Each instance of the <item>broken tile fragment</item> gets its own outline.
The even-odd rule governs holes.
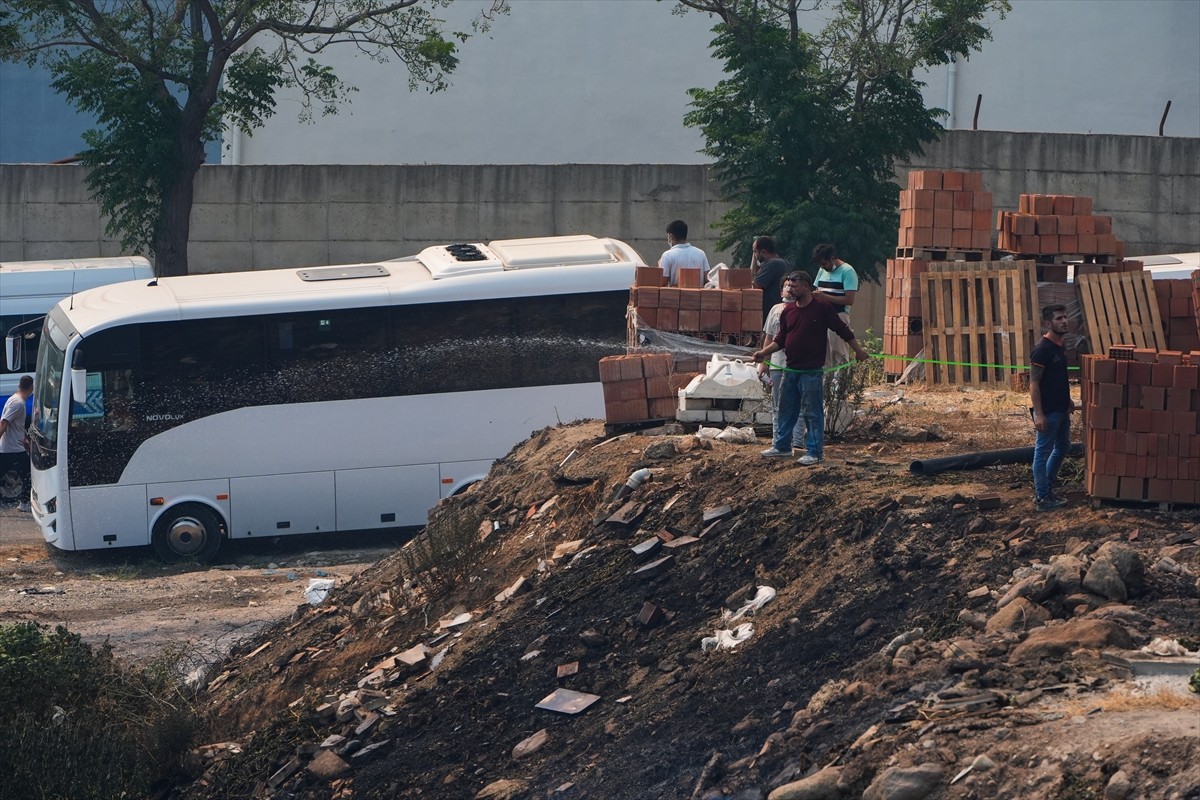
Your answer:
[[[580,665],[578,661],[562,664],[557,667],[556,676],[559,680],[579,673]]]
[[[701,540],[697,537],[693,536],[682,536],[664,544],[665,547],[673,550],[685,547]]]
[[[663,544],[663,539],[655,536],[638,543],[631,548],[631,549],[636,558],[644,558],[656,554]]]
[[[655,604],[650,602],[646,602],[639,613],[637,619],[638,624],[647,627],[652,627],[665,619],[665,613],[662,608]]]
[[[703,513],[703,522],[707,523],[727,517],[732,515],[733,511],[732,507],[728,505],[724,505],[715,508],[705,509]]]
[[[549,738],[548,730],[543,728],[537,732],[518,743],[512,750],[512,756],[513,760],[519,760],[535,753],[539,749],[546,744]]]
[[[581,713],[601,698],[596,695],[560,688],[551,693],[535,706],[537,708],[572,715]]]
[[[643,566],[634,571],[634,576],[637,577],[647,579],[653,578],[663,574],[669,569],[674,560],[674,555],[667,555]]]

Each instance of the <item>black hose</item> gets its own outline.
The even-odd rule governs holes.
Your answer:
[[[1032,463],[1034,450],[1033,446],[1001,450],[983,451],[953,456],[913,461],[910,465],[910,473],[917,475],[930,475],[946,471],[983,468],[989,466],[1025,463]],[[1078,456],[1083,454],[1083,443],[1073,443],[1070,448],[1069,455]]]

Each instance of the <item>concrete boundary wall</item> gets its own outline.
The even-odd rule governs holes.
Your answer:
[[[586,232],[625,240],[652,264],[666,247],[664,225],[678,216],[690,222],[692,242],[708,251],[712,263],[729,258],[715,249],[716,224],[730,206],[720,200],[708,167],[701,165],[564,165],[206,166],[197,178],[189,257],[194,272],[234,271],[369,261],[411,255],[428,245]],[[909,167],[982,171],[997,209],[1015,210],[1020,192],[1088,195],[1094,197],[1096,213],[1113,215],[1115,233],[1126,242],[1127,254],[1200,250],[1200,139],[1094,135],[951,131],[898,173],[901,184]],[[119,243],[106,236],[98,204],[88,198],[81,166],[0,165],[0,261],[122,255]],[[875,286],[864,287],[854,315],[878,332],[882,327],[883,297]]]

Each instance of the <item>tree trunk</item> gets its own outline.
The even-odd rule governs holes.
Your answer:
[[[205,156],[198,125],[189,133],[193,126],[185,119],[180,125],[181,153],[180,165],[173,182],[163,187],[160,198],[160,225],[154,239],[155,274],[161,277],[186,275],[189,271],[188,256],[188,244],[190,236],[190,213],[192,209],[195,177],[204,161]]]

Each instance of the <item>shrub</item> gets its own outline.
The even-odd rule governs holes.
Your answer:
[[[51,634],[46,627],[31,622],[0,627],[0,728],[7,732],[8,746],[0,749],[0,800],[85,800],[143,796],[176,773],[199,728],[199,718],[182,684],[176,654],[168,654],[146,665],[132,666],[115,659],[109,645],[93,648],[60,625]]]
[[[468,577],[470,572],[496,544],[496,536],[485,539],[481,536],[482,514],[472,509],[448,504],[434,513],[424,531],[407,544],[401,552],[407,577],[431,592],[447,588]]]

